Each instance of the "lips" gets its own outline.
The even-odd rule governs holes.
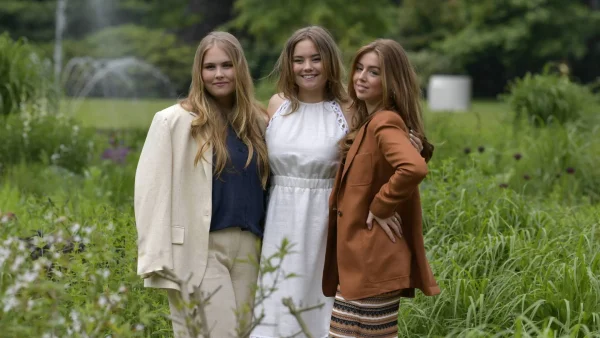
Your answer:
[[[212,84],[215,86],[220,87],[221,87],[225,86],[229,84],[229,82],[217,82]]]
[[[307,80],[310,80],[316,78],[317,74],[304,74],[306,75],[301,75],[301,77]]]
[[[363,92],[368,90],[368,87],[358,84],[355,84],[355,90],[359,92]]]

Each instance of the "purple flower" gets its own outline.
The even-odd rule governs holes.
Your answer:
[[[500,186],[498,187],[503,188],[508,188],[508,184],[506,183],[502,183],[498,185]]]
[[[113,162],[121,164],[125,163],[126,158],[129,153],[132,150],[128,147],[120,146],[119,147],[113,148],[108,148],[104,151],[102,155],[102,159],[107,160],[113,161]]]
[[[471,148],[469,147],[465,147],[464,149],[464,153],[467,154],[471,153]]]
[[[566,170],[567,173],[570,174],[574,174],[575,172],[575,168],[571,167],[568,167]]]
[[[526,173],[523,177],[524,180],[529,180],[532,178],[527,174]]]
[[[522,157],[523,156],[519,153],[515,153],[513,156],[516,161],[517,159],[517,161],[521,159]]]
[[[479,146],[478,149],[479,153],[483,153],[485,150],[484,146]]]

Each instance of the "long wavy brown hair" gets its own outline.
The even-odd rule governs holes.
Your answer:
[[[321,57],[323,68],[323,73],[327,80],[325,90],[326,90],[325,97],[328,100],[335,100],[339,102],[347,102],[347,93],[344,87],[343,80],[345,73],[341,53],[330,33],[324,28],[317,26],[309,26],[298,30],[287,40],[275,66],[274,70],[279,76],[277,87],[278,91],[282,93],[284,97],[290,100],[292,112],[297,110],[299,106],[298,91],[299,89],[295,81],[295,75],[293,71],[293,55],[295,47],[299,42],[307,39],[313,42]]]
[[[433,147],[426,139],[423,126],[421,102],[421,91],[416,73],[410,62],[406,53],[402,46],[394,40],[386,39],[378,39],[373,42],[359,49],[353,59],[348,88],[349,97],[352,102],[351,106],[355,111],[351,125],[353,126],[349,133],[340,142],[340,157],[345,159],[358,131],[369,119],[369,114],[365,102],[359,99],[354,88],[353,78],[359,61],[366,53],[373,52],[378,55],[380,64],[383,94],[382,101],[377,110],[390,110],[398,113],[409,129],[412,129],[414,134],[422,140],[424,148],[422,154],[427,161],[432,157]]]
[[[214,166],[214,172],[218,177],[225,168],[230,159],[226,146],[227,124],[231,124],[233,129],[247,147],[249,152],[246,167],[251,163],[252,157],[256,155],[263,188],[265,187],[269,176],[269,167],[266,147],[263,130],[265,110],[254,97],[254,88],[247,61],[240,43],[233,35],[225,32],[211,32],[201,40],[196,52],[192,72],[192,80],[188,96],[180,102],[183,108],[196,114],[196,118],[191,123],[191,133],[198,145],[198,151],[194,160],[194,166],[201,160],[208,160],[202,156],[212,144],[215,153]],[[230,113],[224,114],[217,107],[215,99],[205,88],[202,78],[202,70],[205,53],[214,46],[222,48],[232,61],[235,72],[235,83],[234,106]]]

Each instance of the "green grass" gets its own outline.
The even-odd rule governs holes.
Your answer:
[[[81,101],[66,100],[62,102],[63,111],[69,113],[82,123],[82,125],[103,129],[148,128],[154,114],[159,111],[175,103],[177,100],[167,99],[145,100],[121,99],[85,99]],[[508,108],[505,103],[497,101],[474,101],[472,107],[468,112],[456,113],[439,112],[431,113],[426,110],[425,115],[438,116],[449,116],[459,124],[473,125],[477,123],[477,114],[487,124],[497,122],[507,114]]]
[[[77,120],[81,121],[82,125],[102,129],[118,129],[139,128],[148,129],[155,113],[177,102],[175,99],[138,100],[128,99],[85,99],[81,101],[71,100],[66,100],[62,102],[63,111],[74,116]]]
[[[418,293],[416,299],[402,300],[399,320],[400,337],[539,337],[600,338],[600,178],[596,173],[600,163],[600,125],[595,118],[568,125],[553,125],[542,128],[515,124],[507,105],[494,101],[475,101],[470,111],[462,113],[426,112],[427,135],[436,148],[427,179],[421,184],[425,244],[434,274],[443,292],[435,297],[426,297]],[[123,165],[100,160],[95,154],[80,175],[43,162],[11,164],[0,171],[0,212],[14,212],[18,217],[0,225],[0,311],[9,300],[17,298],[19,302],[10,312],[0,313],[0,327],[5,328],[3,337],[37,337],[49,332],[61,337],[77,327],[89,336],[138,337],[170,337],[170,323],[164,316],[169,310],[164,292],[145,289],[136,274],[136,237],[132,207],[134,176],[140,147],[153,114],[174,102],[168,101],[85,100],[72,114],[84,125],[104,129],[124,129],[114,134],[135,150]],[[36,266],[19,247],[15,237],[30,236],[36,229],[56,238],[79,236],[88,243],[85,253],[51,254],[52,262],[61,269],[49,276],[37,270],[34,283],[22,284]],[[109,306],[103,301],[106,297],[120,300]],[[12,136],[17,143],[22,132],[15,131]],[[15,285],[22,286],[18,293],[14,293]]]

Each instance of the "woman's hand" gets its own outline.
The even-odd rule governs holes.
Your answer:
[[[396,213],[391,217],[386,219],[382,219],[375,216],[369,211],[368,217],[366,223],[369,230],[371,230],[373,225],[371,224],[374,219],[380,226],[388,236],[392,242],[396,243],[394,232],[399,238],[402,237],[401,220],[400,216]]]
[[[415,135],[412,129],[410,129],[409,136],[410,141],[414,148],[415,147],[419,153],[421,153],[423,149],[423,144],[421,139]]]

